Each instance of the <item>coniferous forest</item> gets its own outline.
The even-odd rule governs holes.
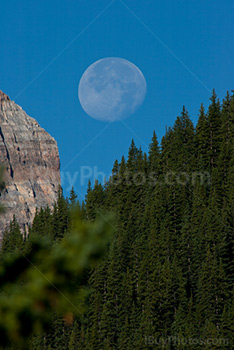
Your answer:
[[[84,310],[80,316],[75,316],[68,320],[61,314],[51,311],[49,325],[45,331],[30,336],[28,349],[130,350],[167,349],[234,349],[234,96],[228,93],[221,104],[214,91],[207,110],[201,105],[197,125],[193,125],[185,106],[173,125],[167,128],[160,144],[154,131],[147,155],[132,140],[127,157],[114,162],[111,178],[103,185],[97,181],[93,184],[89,183],[85,202],[80,203],[73,189],[69,198],[64,198],[60,188],[58,200],[53,209],[38,209],[32,226],[27,235],[22,235],[17,222],[13,220],[10,229],[4,233],[1,251],[1,261],[6,256],[14,253],[16,249],[30,250],[30,236],[51,237],[52,241],[51,249],[68,236],[73,224],[72,215],[73,208],[79,206],[79,216],[84,223],[95,223],[97,217],[106,217],[104,213],[112,213],[116,219],[112,222],[113,233],[107,252],[97,264],[88,270],[82,278],[82,283],[89,291],[86,296]],[[77,293],[79,281],[74,287],[73,294]],[[15,345],[9,345],[8,349],[18,349]]]

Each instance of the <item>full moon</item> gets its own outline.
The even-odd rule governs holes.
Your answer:
[[[143,74],[138,67],[126,59],[112,57],[114,58],[105,58],[97,61],[88,67],[82,76],[79,85],[78,94],[81,106],[86,113],[91,117],[98,120],[110,122],[124,119],[133,114],[134,114],[144,101],[146,95],[147,87],[146,81]]]

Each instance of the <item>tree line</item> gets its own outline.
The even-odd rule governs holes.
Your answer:
[[[86,286],[88,291],[82,315],[76,315],[68,322],[64,315],[54,311],[50,313],[50,321],[47,330],[32,334],[29,341],[30,349],[132,350],[159,349],[233,349],[234,319],[234,103],[234,95],[228,93],[221,104],[213,90],[210,104],[207,111],[201,104],[197,125],[193,125],[185,106],[172,127],[167,128],[160,144],[154,131],[147,155],[132,140],[127,158],[123,157],[120,161],[115,161],[110,179],[103,185],[96,180],[93,186],[89,183],[85,201],[80,205],[73,189],[69,199],[65,199],[60,188],[57,202],[52,211],[48,208],[38,210],[27,237],[23,237],[15,218],[11,224],[10,229],[4,233],[1,251],[1,259],[10,254],[14,254],[15,247],[24,251],[30,248],[30,237],[50,237],[51,249],[62,241],[73,229],[73,208],[78,206],[79,218],[85,224],[94,224],[101,217],[106,218],[106,212],[114,213],[115,221],[111,223],[114,233],[108,245],[108,252],[97,264],[86,271],[82,278],[82,285]],[[80,281],[74,284],[74,296],[78,291]]]

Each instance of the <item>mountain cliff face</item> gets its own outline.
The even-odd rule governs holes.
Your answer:
[[[0,240],[3,231],[15,214],[17,220],[22,228],[26,227],[32,222],[36,209],[47,206],[52,206],[57,197],[57,191],[60,184],[60,163],[57,144],[55,140],[43,129],[39,125],[36,120],[30,117],[23,111],[21,107],[14,103],[7,95],[0,91],[0,164],[5,166],[5,176],[4,180],[6,185],[5,189],[1,194],[0,202],[4,206],[5,211],[0,218]]]

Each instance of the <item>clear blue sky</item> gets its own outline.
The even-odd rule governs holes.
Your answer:
[[[0,18],[1,27],[0,36],[0,89],[4,91],[57,140],[60,154],[64,189],[66,195],[69,189],[68,176],[72,179],[85,166],[108,174],[111,170],[114,160],[126,155],[132,138],[146,151],[155,128],[159,140],[163,136],[166,125],[172,125],[185,104],[193,121],[197,122],[197,116],[201,101],[208,106],[211,89],[215,88],[221,100],[228,90],[234,89],[234,4],[233,0],[166,0],[162,1],[154,0],[143,1],[137,0],[117,0],[111,4],[111,0],[75,0],[57,1],[53,0],[27,1],[8,0],[1,3]],[[98,59],[111,56],[122,57],[136,64],[144,74],[148,85],[148,92],[145,102],[138,112],[125,121],[127,126],[120,122],[109,125],[86,116],[79,103],[77,93],[79,80],[85,69]],[[79,176],[74,183],[77,192],[81,192],[80,199],[86,191],[86,180],[82,185]]]

